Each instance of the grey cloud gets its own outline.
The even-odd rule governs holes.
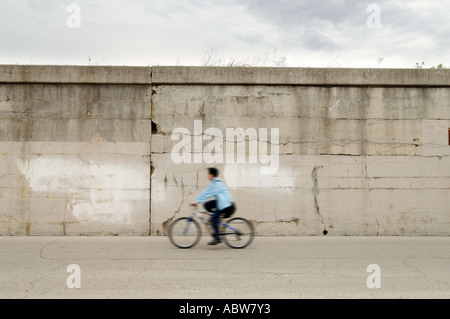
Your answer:
[[[333,24],[347,23],[358,20],[364,19],[365,9],[367,5],[364,5],[364,1],[338,0],[327,1],[307,0],[288,1],[282,0],[275,1],[271,0],[253,0],[249,2],[249,11],[261,16],[270,23],[274,23],[281,27],[306,26],[310,26],[318,21],[327,21]]]
[[[338,42],[329,32],[345,34],[350,34],[359,27],[366,27],[366,6],[364,2],[358,1],[343,0],[323,1],[311,0],[289,1],[277,0],[279,1],[257,0],[253,0],[248,3],[248,11],[253,14],[259,17],[267,23],[273,25],[283,32],[286,36],[284,47],[291,49],[301,47],[308,50],[314,51],[329,50],[332,42],[334,50],[339,50],[344,44]]]
[[[358,48],[364,43],[370,43],[369,39],[376,35],[367,26],[367,19],[371,13],[367,11],[368,6],[373,3],[381,7],[381,22],[384,29],[389,30],[388,37],[382,39],[383,51],[387,50],[386,45],[397,54],[410,54],[413,39],[427,39],[428,48],[417,48],[425,53],[434,50],[449,50],[450,46],[448,40],[450,33],[449,21],[450,5],[445,2],[434,1],[428,1],[425,7],[420,7],[409,1],[373,0],[366,1],[338,0],[325,1],[307,0],[288,1],[284,0],[252,0],[247,2],[248,12],[283,31],[286,36],[285,46],[292,49],[300,45],[307,50],[328,50],[333,41],[333,49],[338,51]],[[374,37],[373,47],[367,50],[377,51],[377,42],[381,40]]]

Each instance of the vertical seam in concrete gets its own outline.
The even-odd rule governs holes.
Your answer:
[[[150,135],[149,142],[150,140],[149,151],[149,159],[150,163],[149,168],[150,172],[149,189],[149,228],[148,235],[151,236],[152,234],[152,177],[154,169],[153,167],[152,156],[152,136],[153,134],[151,128],[150,131]],[[150,113],[150,124],[151,126],[153,115],[153,92],[152,88],[153,84],[152,85],[153,79],[153,68],[150,68],[150,76],[149,74],[150,80]]]

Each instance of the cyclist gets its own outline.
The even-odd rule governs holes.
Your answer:
[[[211,222],[214,232],[212,241],[207,245],[216,245],[221,243],[219,232],[219,225],[221,216],[228,218],[235,212],[236,208],[232,198],[226,186],[220,178],[218,178],[219,172],[217,168],[208,168],[208,179],[211,181],[210,185],[190,204],[193,206],[203,203],[206,210],[212,214],[211,218]],[[215,199],[208,201],[207,200],[213,198]]]

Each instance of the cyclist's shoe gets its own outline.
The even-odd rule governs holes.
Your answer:
[[[214,246],[212,245],[216,245],[222,242],[221,241],[220,239],[219,239],[214,239],[207,245]]]

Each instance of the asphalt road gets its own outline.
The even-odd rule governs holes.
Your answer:
[[[63,299],[95,298],[208,299],[298,299],[349,298],[353,299],[380,298],[422,298],[450,298],[450,237],[257,237],[251,246],[243,250],[233,250],[223,244],[213,247],[206,246],[209,238],[204,237],[197,247],[189,250],[181,250],[172,246],[167,237],[0,237],[0,299],[14,298]]]

